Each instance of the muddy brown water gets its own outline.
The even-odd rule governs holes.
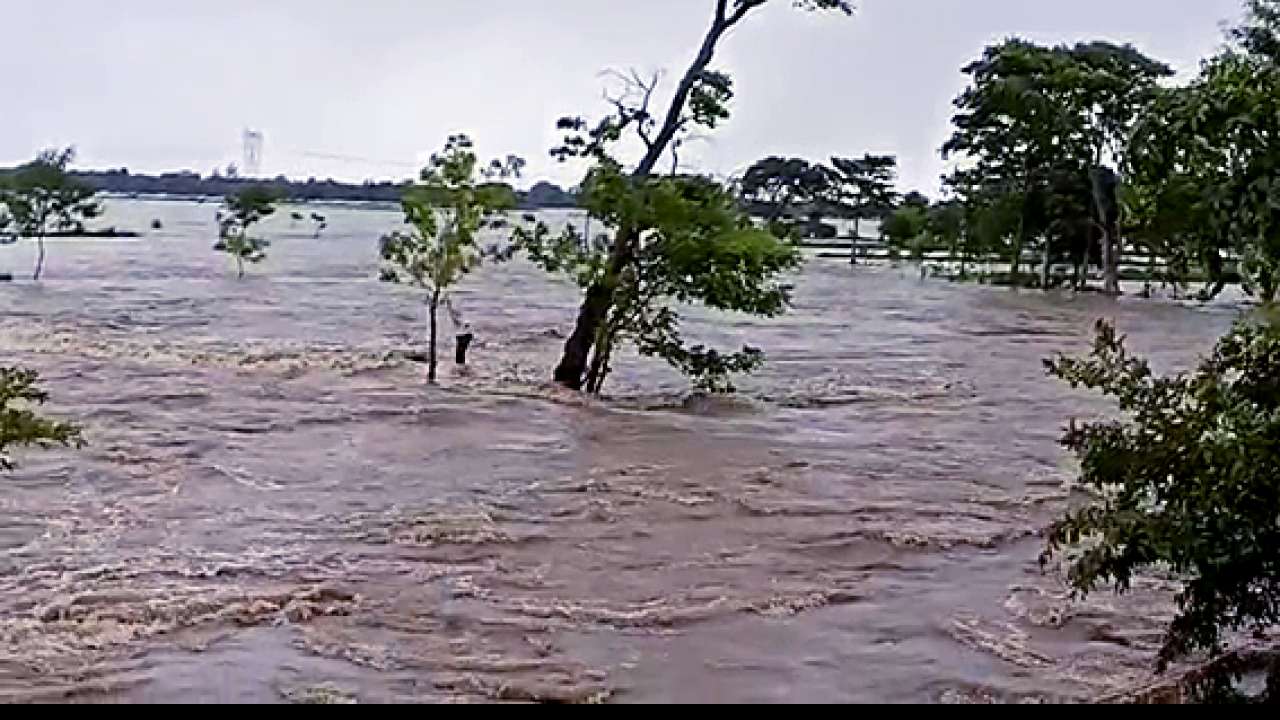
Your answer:
[[[698,339],[761,345],[771,363],[731,401],[688,400],[679,378],[654,362],[626,358],[606,401],[586,403],[542,384],[574,311],[574,291],[520,264],[470,278],[457,300],[478,337],[470,372],[447,371],[441,389],[424,388],[422,367],[396,359],[420,344],[424,315],[415,296],[376,282],[374,239],[397,221],[395,213],[335,208],[320,240],[282,216],[267,225],[273,257],[240,283],[211,245],[213,205],[114,201],[109,220],[133,229],[165,224],[139,241],[51,242],[47,280],[0,285],[0,362],[38,367],[55,396],[51,411],[82,420],[90,445],[80,452],[27,453],[0,493],[0,701],[469,701],[535,699],[641,701],[1088,701],[1146,681],[1173,585],[1147,577],[1128,598],[1069,599],[1057,567],[1040,570],[1041,530],[1067,502],[1071,465],[1055,442],[1069,416],[1093,417],[1106,407],[1045,379],[1040,361],[1057,351],[1083,351],[1097,317],[1111,317],[1161,369],[1185,368],[1229,325],[1236,309],[1005,291],[920,281],[914,272],[813,261],[798,279],[796,311],[774,321],[698,316],[689,325]],[[22,274],[30,248],[0,248],[0,268]]]

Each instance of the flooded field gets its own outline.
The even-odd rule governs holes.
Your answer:
[[[798,279],[796,311],[778,320],[696,317],[690,333],[717,343],[752,343],[768,351],[771,363],[731,401],[688,400],[680,379],[662,365],[629,357],[604,401],[583,401],[543,385],[576,309],[576,293],[523,264],[483,271],[463,285],[457,304],[478,335],[474,365],[466,375],[447,368],[440,389],[425,388],[423,367],[399,359],[420,346],[426,322],[419,298],[376,281],[375,239],[399,220],[395,212],[328,208],[329,228],[319,240],[283,215],[266,224],[272,257],[240,283],[212,246],[214,205],[112,201],[107,222],[134,229],[164,224],[137,241],[51,242],[46,281],[0,284],[0,362],[39,368],[55,396],[51,411],[82,420],[90,443],[83,451],[28,454],[0,491],[0,701],[280,701],[284,702],[552,700],[784,702],[1093,700],[1145,681],[1168,609],[1168,583],[1142,580],[1134,596],[1070,602],[1056,568],[1040,569],[1041,531],[1067,501],[1071,464],[1055,442],[1069,416],[1093,416],[1105,407],[1046,379],[1040,361],[1055,352],[1085,350],[1096,318],[1111,317],[1162,370],[1185,367],[1231,324],[1234,309],[921,283],[915,272],[813,261]],[[32,248],[0,247],[0,271],[26,272]]]

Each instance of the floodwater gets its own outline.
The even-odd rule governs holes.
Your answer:
[[[695,317],[689,334],[712,342],[758,344],[772,361],[730,401],[689,400],[678,377],[654,361],[626,358],[605,401],[582,401],[543,384],[575,311],[575,291],[520,263],[469,278],[455,301],[478,335],[474,365],[466,375],[447,367],[440,389],[423,386],[424,368],[399,358],[420,345],[426,323],[419,298],[376,281],[375,238],[399,220],[394,212],[328,207],[329,229],[318,239],[283,213],[266,225],[272,257],[239,283],[225,258],[212,252],[214,204],[111,201],[107,223],[142,230],[156,217],[165,227],[137,241],[51,242],[46,281],[0,284],[0,362],[39,368],[54,396],[49,411],[82,421],[90,444],[83,450],[28,454],[0,491],[0,701],[730,701],[734,702],[1095,700],[1145,682],[1169,607],[1169,581],[1145,578],[1132,596],[1070,600],[1056,566],[1040,570],[1041,530],[1067,503],[1071,463],[1055,442],[1069,416],[1097,416],[1106,406],[1046,379],[1040,361],[1058,351],[1085,351],[1095,319],[1109,316],[1160,369],[1186,368],[1231,323],[1233,308],[1010,291],[920,281],[914,272],[813,261],[798,279],[796,310],[779,320]],[[23,274],[33,253],[24,245],[0,248],[0,269]]]

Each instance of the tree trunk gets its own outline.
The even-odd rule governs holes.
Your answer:
[[[43,235],[37,235],[38,252],[37,261],[33,275],[33,281],[38,282],[41,278],[45,261],[46,254],[45,245],[45,240]]]
[[[245,274],[243,258],[238,255],[236,257],[238,272],[237,279],[242,280]]]
[[[613,303],[614,284],[634,254],[634,245],[639,239],[639,232],[623,227],[616,234],[605,276],[588,288],[573,331],[566,342],[562,357],[554,372],[555,381],[573,390],[581,390],[592,349],[600,327]],[[633,182],[643,181],[650,176],[682,125],[681,118],[696,83],[714,58],[716,47],[725,32],[745,15],[746,10],[740,10],[731,17],[726,15],[728,4],[725,0],[718,0],[715,18],[697,55],[680,82],[662,125],[646,154],[632,174]]]
[[[1012,254],[1010,272],[1010,285],[1015,288],[1021,287],[1021,266],[1024,243],[1025,217],[1025,211],[1020,215]]]
[[[1044,291],[1049,291],[1049,285],[1051,266],[1051,244],[1047,236],[1044,241],[1043,255],[1040,276],[1041,289]]]
[[[430,329],[428,355],[428,384],[435,384],[437,380],[437,372],[438,364],[437,351],[438,331],[437,314],[441,294],[439,290],[434,290],[429,303],[429,319]]]
[[[597,339],[595,350],[590,369],[587,375],[585,390],[591,394],[598,395],[602,392],[603,385],[609,373],[609,368],[613,346],[613,338],[609,337],[608,328],[602,326],[600,335]]]
[[[572,390],[581,390],[588,367],[588,362],[599,331],[613,303],[613,284],[625,267],[625,262],[630,256],[629,252],[625,255],[611,254],[611,260],[605,278],[594,283],[589,287],[579,313],[574,330],[566,342],[563,355],[554,373],[554,381]]]
[[[1219,251],[1215,248],[1211,248],[1203,252],[1201,262],[1206,272],[1209,283],[1200,295],[1206,301],[1214,299],[1224,290],[1227,284],[1223,259]]]
[[[1102,230],[1101,249],[1104,277],[1103,286],[1103,292],[1107,294],[1119,294],[1118,275],[1114,255],[1114,249],[1109,228],[1104,226]]]
[[[857,265],[858,252],[860,236],[860,219],[855,217],[853,221],[853,238],[851,244],[851,265]]]
[[[1118,229],[1113,227],[1108,209],[1113,206],[1114,198],[1107,198],[1108,194],[1104,186],[1107,170],[1099,166],[1090,173],[1095,208],[1099,227],[1102,234],[1101,245],[1104,282],[1103,292],[1112,295],[1120,295],[1119,276],[1119,266]]]

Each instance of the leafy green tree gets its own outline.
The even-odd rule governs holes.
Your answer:
[[[1185,119],[1191,88],[1179,87],[1160,91],[1136,126],[1129,145],[1126,173],[1128,179],[1119,196],[1129,237],[1154,257],[1162,259],[1165,264],[1161,280],[1177,292],[1188,285],[1193,262],[1204,270],[1208,284],[1199,294],[1206,301],[1218,295],[1226,286],[1224,254],[1230,250],[1230,241],[1217,233],[1210,223],[1210,210],[1202,184],[1201,145],[1187,141],[1180,133],[1186,130]]]
[[[801,158],[787,158],[772,156],[758,161],[749,168],[738,181],[739,193],[751,212],[760,216],[770,223],[790,220],[795,215],[819,202],[828,189],[828,177],[821,166],[815,165]]]
[[[1179,613],[1168,629],[1159,658],[1161,668],[1191,651],[1222,652],[1228,631],[1266,629],[1280,623],[1280,482],[1280,332],[1273,323],[1239,323],[1193,373],[1162,377],[1154,375],[1147,362],[1130,354],[1112,326],[1101,322],[1091,356],[1082,359],[1060,358],[1047,363],[1050,373],[1075,386],[1098,391],[1118,402],[1121,419],[1082,424],[1072,423],[1062,442],[1081,459],[1079,485],[1093,496],[1093,501],[1072,511],[1052,527],[1044,560],[1066,553],[1070,556],[1070,582],[1079,593],[1090,593],[1104,582],[1126,592],[1139,571],[1159,565],[1180,577],[1183,587],[1177,598]]]
[[[219,239],[213,250],[231,255],[237,263],[237,278],[243,279],[245,272],[245,262],[258,263],[265,260],[269,241],[248,235],[252,226],[274,214],[281,199],[280,195],[273,189],[261,186],[251,186],[225,199],[219,223]]]
[[[43,273],[46,255],[45,240],[52,233],[83,229],[83,223],[100,215],[102,206],[93,199],[98,191],[68,174],[68,168],[75,157],[74,148],[42,151],[35,160],[0,178],[0,205],[5,206],[17,236],[35,239],[39,248],[32,280],[39,281]]]
[[[1135,196],[1146,201],[1144,217],[1147,231],[1171,231],[1184,238],[1190,255],[1203,261],[1216,290],[1221,289],[1222,255],[1229,252],[1237,257],[1245,289],[1266,303],[1276,299],[1280,286],[1280,152],[1280,66],[1266,58],[1230,50],[1205,64],[1200,77],[1187,87],[1165,93],[1134,133],[1134,174],[1143,182]]]
[[[1118,46],[1104,41],[1077,45],[1069,50],[1060,49],[1071,61],[1049,80],[1076,120],[1091,152],[1089,174],[1093,192],[1094,223],[1101,233],[1100,243],[1104,276],[1104,293],[1119,294],[1119,263],[1122,246],[1117,190],[1122,180],[1118,171],[1125,167],[1130,136],[1136,123],[1158,92],[1157,82],[1173,75],[1172,69],[1163,63],[1150,59],[1131,46]]]
[[[964,68],[972,83],[956,101],[955,132],[944,148],[944,155],[964,154],[975,166],[955,177],[971,186],[965,196],[991,199],[1009,196],[1020,198],[1023,205],[1010,253],[1012,281],[1018,285],[1023,251],[1038,237],[1043,241],[1044,275],[1052,257],[1072,250],[1053,246],[1064,226],[1051,227],[1050,208],[1080,207],[1074,200],[1075,182],[1061,182],[1064,175],[1073,174],[1088,181],[1092,190],[1088,212],[1099,233],[1105,292],[1118,293],[1120,241],[1116,167],[1124,166],[1129,133],[1157,90],[1157,81],[1172,74],[1167,66],[1146,57],[1132,47],[1099,42],[1050,48],[1015,39],[987,49],[981,59]],[[1072,197],[1053,198],[1059,188],[1068,188]]]
[[[656,115],[650,108],[655,82],[641,82],[627,98],[615,98],[615,113],[591,128],[581,118],[568,118],[560,122],[560,128],[570,133],[564,146],[554,153],[560,158],[587,157],[599,168],[625,177],[637,195],[645,195],[662,158],[676,156],[692,128],[712,129],[727,117],[727,103],[732,94],[732,78],[710,68],[723,38],[772,0],[714,0],[711,24],[693,61],[680,79],[666,112]],[[638,246],[648,228],[632,221],[628,213],[618,218],[606,265],[588,288],[574,329],[566,342],[564,354],[555,371],[555,381],[573,389],[582,389],[601,328],[614,308],[614,295],[625,273],[638,262]],[[644,155],[634,169],[624,173],[606,150],[626,132],[632,132],[644,146]],[[792,0],[791,4],[802,9],[836,11],[851,15],[853,8],[850,0]],[[672,167],[678,169],[678,160],[673,158]]]
[[[832,157],[832,162],[840,205],[846,210],[846,214],[853,219],[855,244],[850,262],[857,263],[856,240],[860,239],[860,221],[870,219],[883,219],[893,211],[898,199],[895,187],[897,175],[897,157],[889,155],[881,156],[867,154],[860,158],[846,158]]]
[[[10,471],[14,469],[14,462],[10,452],[12,448],[27,446],[47,447],[79,445],[82,441],[80,430],[72,424],[50,420],[37,415],[32,407],[44,403],[48,396],[39,386],[39,377],[34,371],[0,366],[0,471]]]
[[[516,197],[508,186],[490,181],[519,172],[520,163],[494,161],[481,175],[472,141],[465,134],[449,137],[442,152],[435,155],[421,174],[420,183],[405,191],[401,204],[409,230],[390,233],[380,239],[383,281],[411,286],[426,293],[430,327],[428,351],[428,381],[435,384],[437,377],[438,310],[443,303],[448,304],[448,291],[481,262],[482,253],[477,241],[481,230],[503,227],[505,212],[516,207]]]
[[[881,225],[881,238],[892,247],[899,250],[910,248],[915,241],[925,233],[928,223],[928,210],[915,205],[904,205],[893,212]]]
[[[1230,34],[1232,38],[1244,51],[1254,58],[1280,65],[1280,0],[1245,0],[1246,19],[1239,27],[1233,28]]]
[[[971,258],[1008,257],[1014,238],[1024,224],[1024,204],[1022,196],[998,193],[987,196],[970,196],[964,199],[966,214],[966,230],[963,242],[966,255]]]
[[[624,222],[643,229],[632,259],[614,285],[614,303],[598,331],[593,355],[584,383],[586,391],[598,394],[612,371],[617,349],[630,342],[642,355],[661,358],[690,378],[698,389],[710,392],[733,392],[731,375],[754,371],[764,359],[761,350],[748,346],[732,354],[685,342],[680,327],[679,305],[700,305],[721,311],[736,311],[771,317],[784,312],[790,300],[790,288],[783,275],[799,266],[800,256],[795,246],[771,232],[755,227],[733,192],[708,177],[686,176],[654,178],[638,186],[615,165],[598,165],[582,188],[581,202],[592,215],[611,225]],[[609,248],[606,243],[589,241],[571,227],[557,236],[544,224],[516,230],[517,246],[528,253],[530,259],[550,272],[565,274],[585,289],[598,282],[609,261]]]
[[[1050,166],[1065,144],[1063,140],[1071,134],[1060,107],[1038,87],[1033,78],[1053,72],[1048,66],[1056,60],[1042,48],[1024,40],[1013,39],[985,49],[983,56],[963,69],[971,83],[954,102],[957,112],[953,119],[955,131],[943,148],[943,156],[962,155],[972,161],[972,167],[954,175],[952,181],[959,193],[975,202],[1015,199],[1020,206],[1017,225],[1009,251],[1011,281],[1019,285],[1023,253],[1036,231],[1029,219],[1034,193],[1038,192],[1044,180],[1039,170]]]
[[[964,205],[956,199],[937,203],[930,207],[926,214],[925,232],[928,236],[932,247],[947,249],[953,260],[959,257],[960,263],[960,276],[966,276],[966,250],[963,245],[965,232],[966,212]]]

